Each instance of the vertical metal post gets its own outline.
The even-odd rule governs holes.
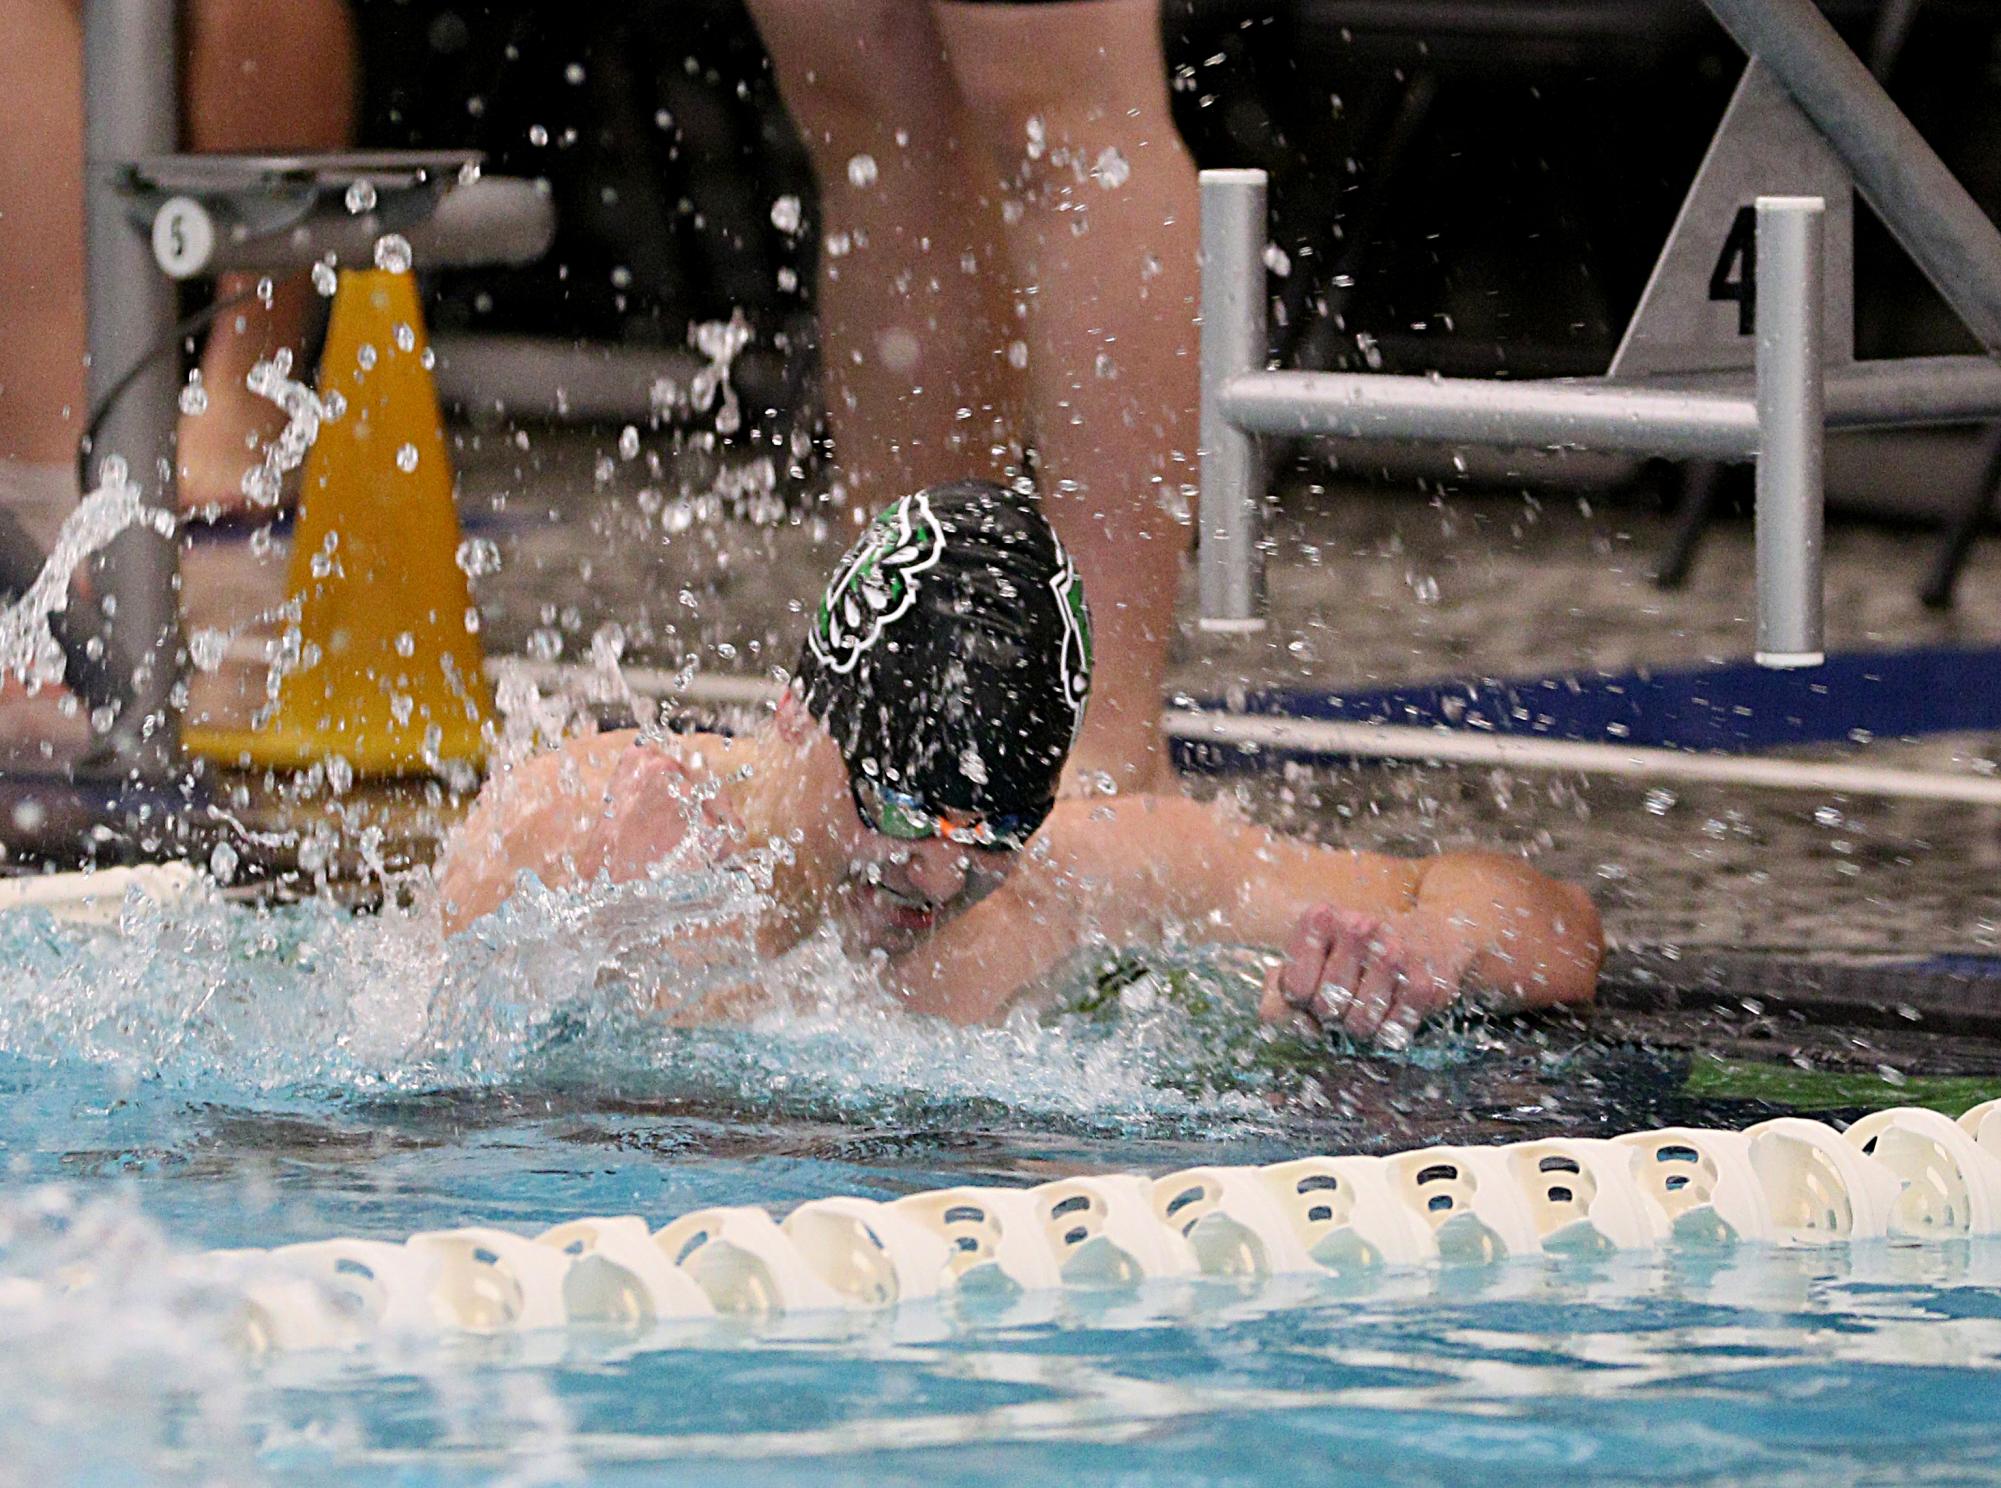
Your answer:
[[[146,235],[130,221],[120,190],[122,165],[145,156],[170,153],[178,147],[177,6],[165,0],[86,0],[84,15],[85,68],[86,260],[90,405],[101,408],[118,382],[150,354],[154,357],[118,395],[100,421],[88,461],[89,482],[98,484],[106,458],[121,457],[148,504],[173,509],[172,457],[179,369],[173,353],[157,354],[176,322],[175,290],[154,261]],[[96,590],[107,617],[107,661],[124,702],[97,735],[95,765],[159,779],[178,763],[178,725],[174,703],[181,647],[176,543],[156,532],[134,528],[115,538],[95,570]]]
[[[1266,172],[1252,168],[1201,172],[1201,372],[1199,550],[1200,627],[1207,631],[1252,632],[1264,629],[1263,505],[1266,497],[1262,454],[1257,438],[1233,426],[1224,411],[1221,391],[1236,375],[1263,370],[1266,353],[1266,296],[1263,251],[1266,240]]]
[[[1823,461],[1822,256],[1825,201],[1818,197],[1759,197],[1756,203],[1756,398],[1760,431],[1755,514],[1758,664],[1776,668],[1815,666],[1824,662],[1822,552],[1824,525]]]

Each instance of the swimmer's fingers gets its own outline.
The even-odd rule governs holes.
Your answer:
[[[1333,936],[1328,910],[1323,907],[1301,915],[1295,925],[1274,983],[1286,1002],[1294,1007],[1303,1007],[1310,1001],[1321,985],[1323,970]]]
[[[1408,958],[1399,992],[1394,1004],[1386,1015],[1377,1036],[1379,1042],[1390,1048],[1406,1048],[1424,1021],[1454,1004],[1463,992],[1464,960],[1448,955],[1417,953]]]
[[[1386,926],[1370,937],[1364,948],[1364,959],[1351,1003],[1341,1019],[1342,1026],[1356,1041],[1367,1042],[1375,1038],[1398,998],[1403,980],[1404,948],[1394,930]]]
[[[1339,1021],[1349,1007],[1360,976],[1365,946],[1382,925],[1376,917],[1323,905],[1302,915],[1296,926],[1287,961],[1280,978],[1280,987],[1287,1001],[1327,1026]]]
[[[1280,980],[1284,967],[1272,967],[1266,974],[1257,1014],[1261,1021],[1289,1031],[1302,1038],[1311,1039],[1323,1032],[1319,1024],[1292,1004],[1281,989]]]

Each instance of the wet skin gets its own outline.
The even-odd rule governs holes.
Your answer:
[[[1469,852],[1406,860],[1290,839],[1178,795],[1062,800],[1024,852],[989,852],[940,838],[901,841],[870,829],[855,810],[840,750],[804,709],[788,697],[768,727],[734,739],[691,734],[647,741],[630,734],[579,739],[493,780],[438,865],[444,927],[457,931],[506,900],[524,868],[553,888],[624,882],[771,849],[770,907],[750,929],[759,953],[774,957],[829,924],[854,954],[882,956],[884,980],[914,1010],[969,1023],[1000,1018],[1018,996],[1091,941],[1135,944],[1174,930],[1191,939],[1276,947],[1283,953],[1259,1011],[1266,1020],[1398,1043],[1425,1018],[1471,993],[1505,1010],[1590,1000],[1603,947],[1598,917],[1587,896],[1510,858]]]

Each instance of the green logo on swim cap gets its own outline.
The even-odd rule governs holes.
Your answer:
[[[1058,544],[1061,564],[1051,582],[1063,624],[1063,635],[1058,661],[1059,675],[1065,696],[1073,708],[1072,744],[1081,729],[1090,686],[1093,657],[1091,623],[1080,577],[1070,555]]]
[[[906,496],[879,514],[843,561],[826,590],[808,642],[816,658],[834,672],[846,674],[878,643],[885,629],[903,616],[916,602],[923,574],[937,565],[944,551],[945,537],[931,510],[925,491]]]

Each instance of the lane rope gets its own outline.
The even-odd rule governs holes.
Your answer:
[[[1437,1146],[1385,1156],[1305,1157],[1258,1167],[1195,1166],[1156,1179],[1132,1173],[1070,1177],[1026,1189],[960,1186],[883,1201],[841,1196],[803,1202],[781,1218],[755,1205],[702,1208],[654,1229],[639,1215],[573,1219],[530,1237],[492,1226],[421,1232],[399,1242],[349,1236],[264,1250],[214,1251],[179,1262],[238,1298],[237,1336],[252,1351],[348,1347],[385,1334],[527,1333],[576,1325],[641,1327],[665,1321],[852,1313],[941,1298],[956,1289],[1122,1288],[1162,1279],[1334,1276],[1354,1281],[1419,1268],[1489,1265],[1514,1257],[1659,1251],[1683,1245],[1813,1247],[1875,1241],[1940,1242],[2001,1235],[2001,1098],[1952,1119],[1920,1107],[1878,1111],[1842,1131],[1809,1119],[1782,1117],[1739,1131],[1671,1127],[1612,1138],[1548,1138],[1502,1146]],[[95,1285],[87,1266],[66,1285]]]

